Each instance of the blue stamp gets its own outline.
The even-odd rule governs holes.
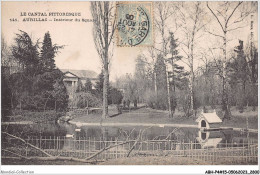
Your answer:
[[[153,44],[153,17],[152,13],[153,11],[152,6],[152,2],[120,2],[117,6],[117,46],[152,46]]]

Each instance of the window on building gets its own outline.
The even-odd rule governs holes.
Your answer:
[[[206,139],[206,133],[201,133],[201,139],[204,140]]]
[[[201,127],[206,127],[206,123],[205,120],[202,120],[201,123]]]
[[[66,83],[68,86],[72,86],[72,81],[66,81]]]

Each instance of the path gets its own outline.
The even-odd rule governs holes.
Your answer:
[[[97,123],[84,123],[86,122],[80,123],[82,122],[69,121],[70,124],[74,124],[78,126],[146,126],[150,127],[148,126],[164,127],[181,127],[186,128],[184,127],[192,128],[196,128],[199,126],[195,125],[181,124],[162,124],[146,123],[101,123],[103,124]]]

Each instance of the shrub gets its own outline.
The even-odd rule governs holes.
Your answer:
[[[13,110],[13,116],[10,117],[14,117],[16,122],[21,121],[30,121],[38,123],[53,122],[57,121],[59,117],[63,116],[65,114],[62,112],[57,112],[54,110],[47,111],[43,112],[34,112],[26,110]]]
[[[122,92],[117,89],[112,87],[109,89],[108,98],[108,104],[121,104],[123,97]]]
[[[146,91],[145,96],[145,100],[149,107],[153,108],[154,109],[159,109],[164,110],[168,109],[167,92],[164,91],[166,90],[158,90],[157,95],[153,92],[155,91]]]
[[[98,98],[92,94],[88,92],[79,92],[77,93],[76,93],[74,98],[72,99],[71,103],[75,104],[77,107],[78,108],[86,108],[87,106],[90,107],[100,107],[102,103],[101,99]]]

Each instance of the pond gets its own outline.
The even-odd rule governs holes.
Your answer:
[[[62,138],[62,144],[59,145],[59,149],[64,149],[63,148],[70,149],[65,146],[65,142],[69,142],[72,140],[93,140],[98,141],[102,140],[109,141],[124,141],[128,137],[133,140],[138,139],[139,133],[142,137],[142,140],[156,141],[165,140],[171,140],[177,143],[185,142],[186,143],[197,143],[201,145],[199,148],[214,147],[222,147],[226,144],[233,144],[237,145],[247,143],[248,141],[257,143],[257,139],[258,137],[257,133],[240,132],[231,130],[221,131],[202,132],[196,128],[186,128],[164,127],[141,127],[139,126],[135,127],[131,126],[127,127],[109,127],[85,126],[77,127],[77,126],[65,123],[57,124],[50,123],[48,124],[16,125],[2,125],[2,130],[25,139],[32,138],[37,138],[35,139],[43,138],[47,138],[51,140],[59,138]],[[52,143],[50,142],[51,145],[45,147],[49,148],[54,147],[55,141]]]

